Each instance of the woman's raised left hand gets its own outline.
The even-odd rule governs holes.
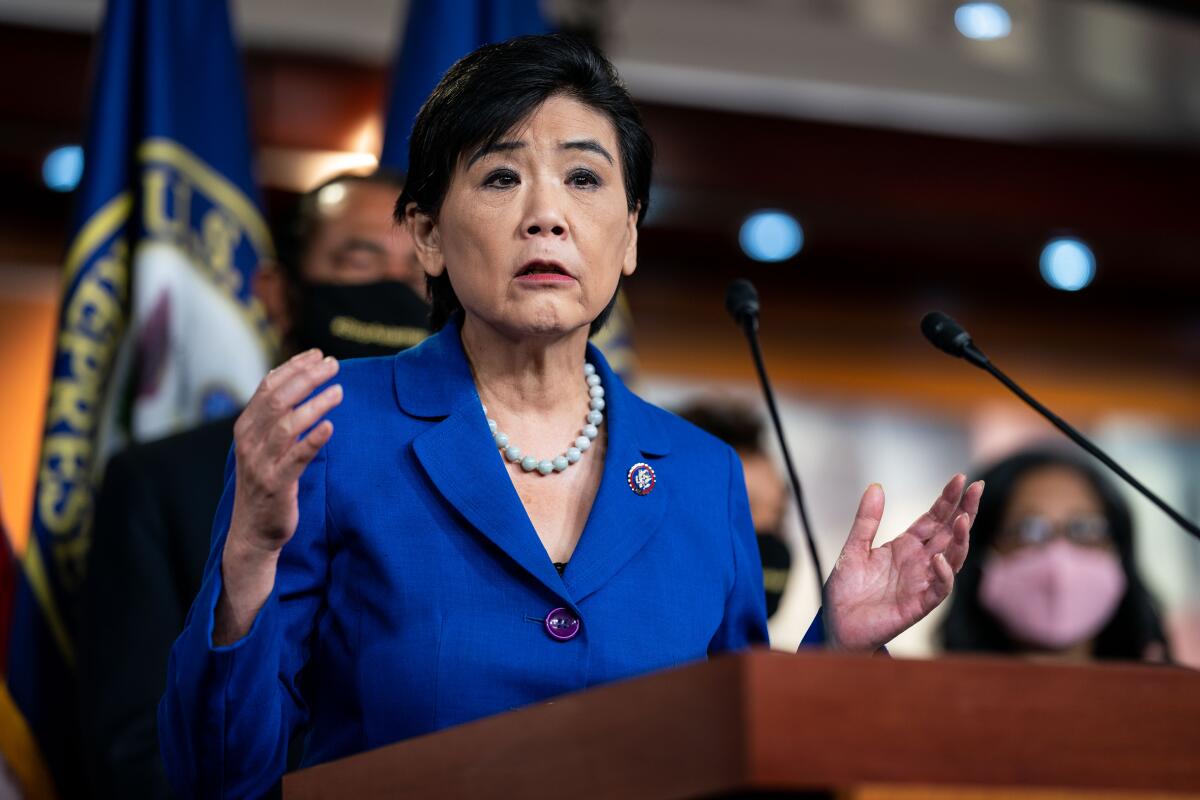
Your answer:
[[[830,646],[848,650],[875,650],[928,614],[950,593],[956,574],[963,564],[968,550],[969,533],[984,487],[980,481],[963,490],[967,478],[960,474],[951,479],[929,511],[919,517],[902,535],[878,547],[871,547],[885,507],[882,487],[874,483],[865,491],[845,545],[826,584],[825,630]]]

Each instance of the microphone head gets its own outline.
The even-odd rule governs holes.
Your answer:
[[[738,324],[743,324],[746,319],[757,319],[760,310],[759,297],[756,289],[752,283],[745,279],[736,279],[729,285],[726,295],[726,309]]]
[[[966,350],[972,343],[971,337],[960,325],[947,315],[939,311],[934,311],[926,314],[921,321],[921,329],[926,338],[937,347],[950,355],[961,358],[966,357]]]

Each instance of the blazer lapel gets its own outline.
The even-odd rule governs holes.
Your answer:
[[[458,407],[445,419],[417,437],[413,443],[415,453],[436,489],[477,529],[517,563],[558,596],[565,596],[564,586],[535,531],[504,467],[497,449],[493,446],[479,401],[475,399],[472,408]]]
[[[654,417],[654,409],[626,388],[594,346],[589,346],[589,359],[596,367],[606,391],[605,424],[608,428],[604,470],[599,489],[583,533],[564,575],[565,586],[577,604],[604,585],[646,544],[660,526],[669,504],[672,486],[669,459],[661,458],[669,452],[669,441]],[[656,482],[649,494],[637,495],[627,482],[630,469],[638,463],[647,463],[656,472]]]
[[[488,432],[486,421],[462,346],[457,319],[425,342],[395,357],[395,388],[397,402],[407,414],[436,421],[412,441],[415,455],[438,492],[474,527],[541,583],[572,607],[600,588],[640,551],[658,529],[669,505],[672,489],[668,438],[655,419],[655,410],[627,389],[595,346],[589,345],[589,361],[595,365],[606,390],[607,447],[601,483],[584,530],[564,576],[559,577],[533,527]],[[646,462],[657,474],[652,492],[641,496],[632,491],[627,480],[631,466]]]
[[[557,596],[569,601],[563,582],[553,566],[528,517],[489,434],[483,410],[462,348],[458,326],[452,322],[421,345],[397,356],[395,373],[397,400],[405,411],[415,416],[440,420],[413,440],[414,453],[437,491],[476,529]]]

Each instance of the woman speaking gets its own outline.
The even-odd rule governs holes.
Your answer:
[[[609,61],[585,43],[543,35],[480,48],[451,68],[421,110],[411,135],[409,179],[396,207],[427,275],[436,335],[396,357],[337,362],[310,350],[268,374],[240,418],[204,582],[172,654],[159,723],[167,774],[182,795],[258,795],[277,783],[289,763],[289,745],[303,740],[300,764],[318,763],[584,688],[767,641],[761,569],[739,461],[731,448],[629,392],[588,341],[611,310],[620,280],[636,271],[638,225],[647,210],[653,146]],[[889,545],[871,548],[884,504],[879,486],[867,489],[828,587],[823,632],[830,647],[872,651],[925,615],[950,592],[983,487],[956,476],[928,512]]]

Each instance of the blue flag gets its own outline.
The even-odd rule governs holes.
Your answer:
[[[73,760],[75,721],[71,627],[75,599],[85,574],[93,496],[108,454],[129,441],[155,438],[235,410],[247,400],[272,361],[274,343],[261,310],[251,294],[251,279],[258,262],[273,255],[269,234],[255,198],[242,79],[225,0],[110,0],[100,38],[83,173],[65,264],[62,301],[31,530],[14,602],[7,680],[8,690],[36,737],[63,794],[75,794],[82,770]]]
[[[409,138],[414,120],[421,106],[449,67],[456,61],[484,44],[500,42],[519,35],[547,33],[550,28],[540,12],[537,0],[411,0],[401,47],[395,62],[380,166],[403,172],[407,172]]]

